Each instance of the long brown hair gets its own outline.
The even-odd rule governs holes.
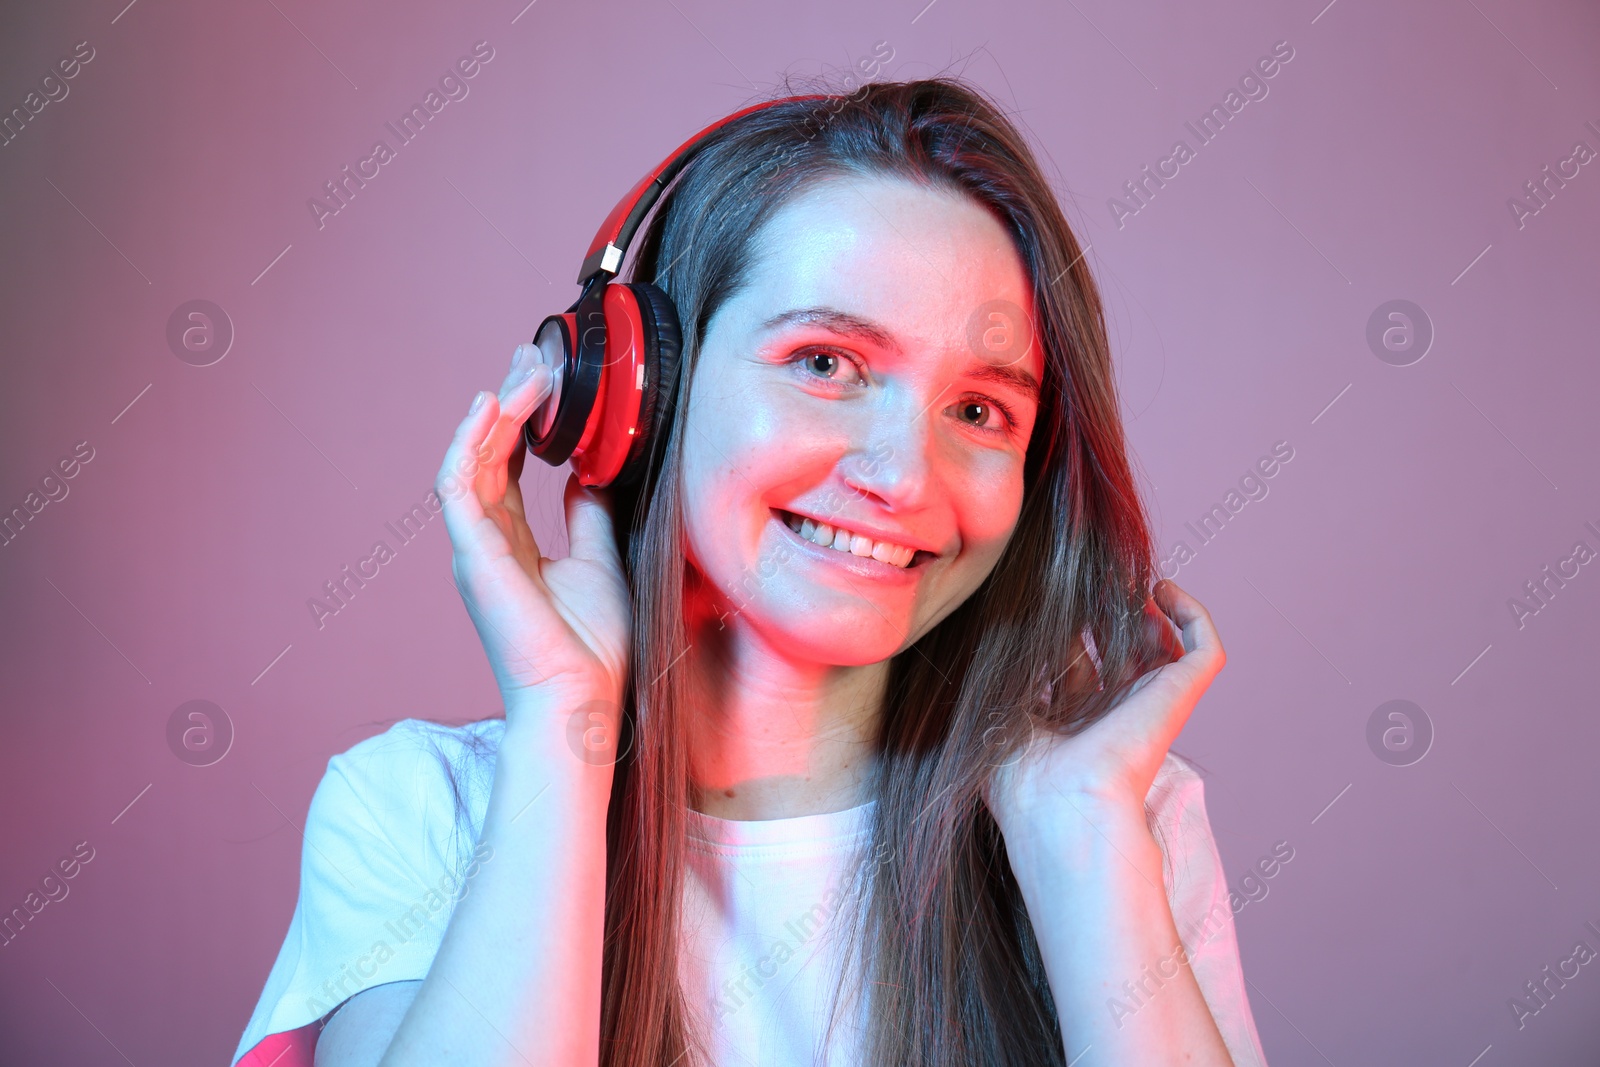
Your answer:
[[[1064,1063],[1063,1040],[1035,937],[997,827],[982,801],[984,781],[1029,737],[1029,724],[1072,732],[1103,716],[1140,674],[1166,659],[1141,622],[1154,564],[1148,521],[1128,461],[1100,299],[1078,243],[1028,145],[992,99],[957,77],[868,84],[848,95],[773,105],[726,124],[680,174],[639,236],[630,279],[655,282],[674,300],[685,336],[673,420],[643,481],[613,494],[617,533],[633,591],[633,657],[624,717],[632,734],[615,776],[609,815],[601,1061],[604,1067],[653,1067],[704,1062],[704,1050],[678,977],[677,951],[687,809],[693,798],[681,718],[691,706],[682,672],[669,669],[687,649],[685,548],[679,478],[688,387],[708,322],[752,273],[755,236],[778,209],[815,182],[846,175],[890,176],[964,194],[989,208],[1010,232],[1031,280],[1045,369],[1017,527],[991,574],[970,598],[892,661],[880,735],[868,864],[861,867],[853,957],[869,942],[873,956],[846,970],[871,996],[868,1062],[883,1065],[1040,1065]],[[1095,668],[1079,669],[1087,650]]]

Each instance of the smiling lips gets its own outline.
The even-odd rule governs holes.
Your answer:
[[[907,568],[919,552],[916,548],[885,541],[876,541],[862,534],[779,510],[778,514],[787,526],[802,537],[819,545],[858,556],[869,557],[900,568]]]

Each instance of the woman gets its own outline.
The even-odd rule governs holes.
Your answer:
[[[552,387],[525,345],[497,395],[479,394],[448,449],[437,486],[455,553],[455,574],[505,700],[505,717],[451,729],[410,719],[332,759],[308,815],[301,893],[291,931],[238,1052],[262,1067],[290,1047],[319,1064],[930,1064],[1262,1064],[1198,774],[1167,749],[1225,659],[1207,611],[1170,581],[1154,585],[1150,531],[1128,466],[1097,288],[1030,149],[990,100],[955,78],[868,85],[851,95],[779,103],[730,120],[680,174],[641,233],[631,277],[665,290],[683,322],[682,364],[668,431],[641,482],[598,491],[569,480],[564,501],[570,556],[546,560],[523,518],[521,428]]]

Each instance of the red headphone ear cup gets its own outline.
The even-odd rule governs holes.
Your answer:
[[[531,422],[524,424],[524,434],[531,452],[552,465],[564,464],[582,444],[598,407],[598,390],[603,374],[606,335],[604,311],[605,284],[585,288],[574,308],[559,316],[548,316],[539,333],[555,319],[566,324],[562,333],[563,371],[559,380],[560,394],[553,422],[544,441],[536,446],[532,438]]]
[[[645,475],[651,454],[664,445],[677,395],[681,346],[681,331],[676,306],[664,291],[650,282],[624,283],[637,299],[643,331],[645,373],[638,432],[634,437],[626,461],[614,482],[624,485],[631,484]]]

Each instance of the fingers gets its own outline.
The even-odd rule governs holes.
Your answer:
[[[503,489],[504,477],[522,439],[522,427],[536,405],[548,395],[551,379],[549,368],[541,365],[521,375],[509,375],[496,394],[484,393],[481,405],[473,409],[458,427],[436,484],[436,490],[451,489],[454,496],[469,485],[484,503],[498,500]],[[520,475],[520,463],[515,464],[515,473]]]
[[[524,448],[523,427],[533,410],[549,394],[552,378],[550,368],[542,363],[531,366],[514,367],[503,382],[497,396],[500,408],[499,416],[490,428],[484,442],[484,467],[492,476],[480,486],[480,495],[487,493],[497,500],[505,490],[505,483],[520,476]],[[520,492],[516,499],[520,505]]]
[[[1181,646],[1178,650],[1179,656],[1195,656],[1209,666],[1214,662],[1214,670],[1220,670],[1227,659],[1220,637],[1206,608],[1170,579],[1163,579],[1152,589],[1152,601],[1181,633]]]
[[[582,486],[576,474],[572,474],[566,483],[563,499],[569,539],[569,554],[575,558],[610,562],[620,560],[614,532],[611,495],[606,490]]]
[[[1168,612],[1158,602],[1153,594],[1144,601],[1142,619],[1147,637],[1159,647],[1163,655],[1162,664],[1174,662],[1182,658],[1186,651],[1179,628],[1169,616]]]
[[[1181,731],[1195,706],[1225,661],[1220,639],[1205,607],[1170,580],[1157,582],[1145,604],[1145,622],[1160,642],[1174,648],[1177,658],[1146,673],[1130,688],[1130,695],[1140,694],[1147,699],[1129,701],[1121,722],[1137,736],[1154,739],[1163,754]]]
[[[454,434],[435,481],[435,490],[442,502],[447,525],[456,544],[467,544],[488,507],[505,507],[521,515],[521,491],[513,486],[508,493],[508,483],[520,469],[521,428],[528,414],[547,395],[550,385],[550,371],[536,367],[531,374],[513,371],[502,384],[499,394],[480,392]]]
[[[510,441],[502,492],[503,506],[522,525],[527,524],[520,482],[527,451],[524,429],[530,414],[549,395],[553,376],[547,367],[533,368],[533,373],[526,377],[512,374],[518,381],[508,387],[503,385],[501,397],[503,416],[502,422],[510,427]],[[498,446],[492,432],[491,439],[487,446],[491,450]],[[532,393],[525,397],[521,394],[529,389]]]
[[[475,396],[468,414],[457,427],[435,480],[435,491],[441,500],[447,523],[455,516],[457,520],[475,520],[483,515],[482,505],[473,489],[480,462],[478,450],[483,437],[498,414],[498,405],[493,395],[481,391]]]

